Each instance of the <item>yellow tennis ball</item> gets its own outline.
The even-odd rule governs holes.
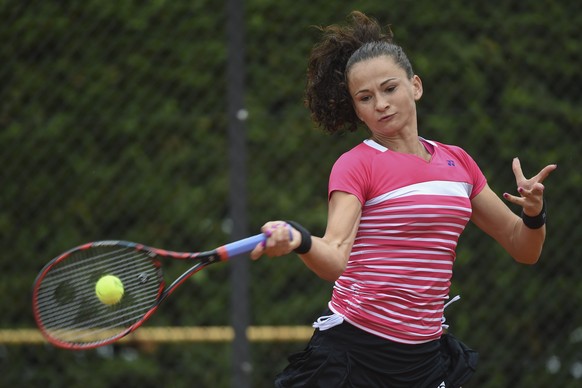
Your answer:
[[[112,305],[118,303],[124,295],[124,289],[123,284],[119,278],[115,276],[111,275],[105,275],[98,280],[95,287],[95,291],[98,298],[101,302],[107,305]]]

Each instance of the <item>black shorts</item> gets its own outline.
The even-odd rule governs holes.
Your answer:
[[[450,334],[445,334],[440,339],[417,345],[411,345],[392,342],[361,330],[346,322],[324,331],[316,329],[310,341],[304,350],[289,357],[289,365],[276,377],[275,386],[279,388],[319,387],[324,388],[419,388],[458,387],[469,379],[474,372],[478,357],[477,353],[464,345]]]

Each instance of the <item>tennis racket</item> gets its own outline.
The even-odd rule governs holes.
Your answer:
[[[51,260],[38,274],[33,287],[33,311],[36,322],[44,337],[51,343],[62,348],[74,350],[90,349],[109,344],[120,339],[139,328],[158,308],[161,302],[174,292],[176,288],[192,275],[211,264],[224,261],[231,257],[249,252],[259,243],[266,240],[265,235],[260,234],[224,245],[210,251],[194,253],[174,252],[125,241],[101,241],[88,243],[74,248]],[[96,284],[104,275],[112,275],[118,278],[123,286],[123,295],[118,302],[111,304],[104,304],[96,294]],[[163,274],[161,258],[185,260],[195,264],[166,287]]]

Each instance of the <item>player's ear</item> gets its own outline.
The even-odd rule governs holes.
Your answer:
[[[418,101],[422,97],[423,91],[422,81],[418,75],[414,75],[411,80],[413,87],[413,93],[415,101]]]

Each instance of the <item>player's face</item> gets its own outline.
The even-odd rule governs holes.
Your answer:
[[[353,65],[348,74],[348,86],[356,114],[364,122],[374,135],[394,136],[400,134],[404,131],[417,131],[416,110],[416,101],[422,96],[422,84],[419,77],[415,75],[411,79],[407,77],[406,71],[399,66],[389,56],[383,56],[359,62]]]

